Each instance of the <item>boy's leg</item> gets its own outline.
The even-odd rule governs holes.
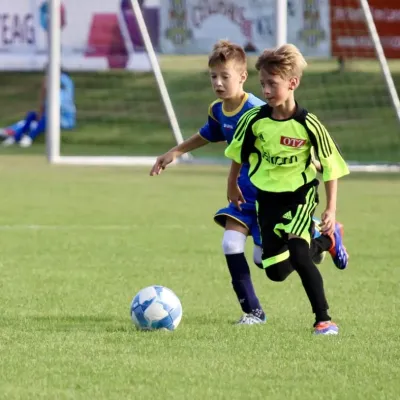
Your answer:
[[[309,254],[309,246],[306,240],[294,237],[289,240],[288,244],[290,255],[290,261],[293,267],[299,275],[303,284],[304,288],[312,306],[313,312],[316,317],[316,322],[328,321],[332,319],[328,314],[328,304],[325,295],[322,276],[318,268],[313,263]]]
[[[306,293],[310,301],[315,318],[314,331],[315,334],[338,334],[338,326],[332,322],[328,312],[329,307],[325,295],[323,280],[319,270],[312,261],[310,257],[309,246],[306,240],[298,237],[294,237],[289,240],[290,261],[299,275]]]
[[[24,124],[20,126],[21,127],[15,130],[14,138],[16,142],[19,142],[23,136],[23,135],[29,131],[31,123],[35,121],[37,121],[37,114],[34,112],[28,112],[25,118],[24,123]]]
[[[294,269],[290,262],[289,257],[289,253],[288,248],[286,244],[283,239],[274,234],[275,235],[269,235],[267,236],[264,232],[263,239],[268,237],[268,241],[264,242],[267,244],[263,248],[263,262],[262,266],[265,270],[267,277],[272,281],[277,282],[281,282],[285,280],[294,270]]]
[[[317,246],[311,246],[310,249],[312,261],[317,265],[321,264],[324,260],[326,255],[326,251]],[[320,227],[321,222],[320,219],[319,219],[314,216],[313,219],[312,229],[311,231],[312,243],[314,243],[316,238],[317,239],[321,236]]]
[[[292,239],[292,231],[297,231],[309,240],[312,226],[312,214],[317,204],[316,187],[311,187],[305,195],[307,201],[299,206],[295,204],[286,207],[264,199],[269,197],[260,192],[258,198],[258,216],[263,246],[263,267],[271,280],[280,282],[286,279],[294,270],[298,272],[316,317],[315,333],[326,334],[336,334],[338,330],[337,326],[331,322],[328,313],[328,306],[325,296],[322,277],[317,267],[312,263],[308,242],[301,238]],[[290,238],[286,244],[285,237]]]
[[[33,142],[38,136],[44,132],[45,132],[46,126],[46,117],[43,115],[41,119],[36,123],[32,123],[31,128],[28,134],[23,136],[20,141],[20,146],[23,147],[27,147],[31,146]]]
[[[232,281],[232,285],[242,309],[246,315],[238,322],[241,324],[252,324],[265,322],[266,318],[265,314],[256,295],[251,278],[250,269],[244,253],[248,230],[244,223],[240,222],[240,218],[244,219],[239,210],[235,210],[230,207],[217,212],[215,216],[215,221],[219,224],[224,226],[225,230],[222,245],[224,253]]]
[[[2,129],[4,137],[14,136],[15,135],[15,131],[21,128],[25,125],[25,120],[21,120],[19,121]]]
[[[260,268],[265,270],[267,275],[271,280],[279,282],[284,280],[294,271],[289,262],[285,263],[285,262],[272,265],[265,269],[263,265],[263,250],[261,236],[257,214],[258,213],[254,213],[254,220],[250,232],[254,242],[253,259],[254,263]],[[282,240],[282,238],[273,233],[272,237],[264,238],[264,242],[267,244],[266,254],[272,257],[276,254],[279,254],[287,250],[287,246]],[[269,235],[265,231],[263,235]],[[268,258],[269,256],[264,257]]]
[[[278,282],[283,282],[295,269],[300,277],[304,288],[312,306],[313,311],[316,316],[316,322],[327,321],[331,319],[327,313],[328,307],[324,291],[322,277],[317,267],[312,262],[309,252],[309,246],[305,239],[290,239],[287,246],[283,247],[277,253],[282,255],[283,260],[273,263],[273,257],[267,260],[265,271],[268,278],[273,281]],[[283,255],[287,252],[287,256]]]
[[[265,269],[266,274],[268,278],[272,281],[277,282],[283,282],[294,270],[293,266],[291,264],[289,259],[282,261],[275,264],[271,265]]]
[[[290,222],[284,225],[280,225],[288,235],[288,245],[290,256],[290,263],[299,275],[306,293],[310,301],[315,318],[315,333],[332,334],[337,334],[338,330],[337,326],[330,322],[331,319],[328,313],[328,304],[325,295],[323,280],[319,270],[312,261],[310,254],[310,248],[309,243],[311,238],[310,234],[313,222],[312,217],[314,211],[318,203],[317,186],[307,185],[294,194],[293,199],[293,217]],[[322,330],[319,328],[323,326]]]
[[[263,254],[261,239],[261,235],[258,223],[257,213],[255,209],[251,212],[249,212],[250,217],[249,222],[249,235],[251,235],[253,239],[254,246],[253,251],[253,261],[256,266],[262,269],[262,252]]]
[[[256,295],[251,278],[250,269],[244,253],[247,234],[237,231],[243,227],[238,227],[237,223],[228,219],[223,239],[223,249],[228,267],[232,280],[232,285],[242,309],[245,314],[252,315],[257,319],[261,320],[256,322],[265,321],[265,314]]]
[[[286,241],[284,239],[274,228],[275,224],[279,221],[281,211],[279,205],[275,204],[271,204],[263,205],[262,193],[260,193],[257,205],[258,225],[261,233],[262,251],[262,264],[258,266],[264,269],[267,276],[270,280],[277,282],[283,282],[294,270],[289,261],[289,253]]]
[[[41,134],[45,132],[46,126],[46,118],[44,114],[39,121],[36,127],[30,131],[28,135],[32,140],[33,141]]]
[[[261,245],[255,244],[254,243],[253,254],[253,260],[254,264],[260,268],[262,268],[262,249]]]

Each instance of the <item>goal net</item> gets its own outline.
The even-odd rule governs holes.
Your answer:
[[[215,99],[209,83],[207,67],[207,54],[218,39],[226,38],[244,46],[249,56],[249,76],[245,90],[261,96],[257,75],[254,69],[256,55],[266,47],[273,47],[279,42],[280,20],[277,5],[284,1],[287,41],[296,44],[306,57],[309,65],[297,94],[298,101],[321,119],[337,142],[353,170],[395,170],[400,160],[400,109],[396,89],[400,84],[400,4],[395,0],[364,0],[234,0],[220,2],[207,0],[112,0],[106,2],[70,0],[64,4],[57,0],[50,0],[48,10],[56,9],[47,28],[37,27],[34,48],[28,42],[13,51],[3,43],[2,52],[5,56],[4,69],[40,70],[26,73],[0,72],[9,89],[5,91],[0,119],[3,127],[17,120],[37,104],[37,94],[49,48],[50,56],[48,153],[51,162],[78,164],[146,165],[152,163],[155,157],[196,132],[206,122],[208,105]],[[73,130],[59,130],[59,100],[59,66],[63,66],[75,82],[76,126]],[[206,146],[193,154],[195,162],[223,162],[223,144]],[[34,4],[33,20],[40,9],[43,24],[43,0],[16,0],[7,6],[31,9]],[[43,151],[43,136],[34,141],[32,148],[19,151]],[[16,42],[29,31],[29,19],[14,38]],[[50,43],[46,41],[50,31]]]
[[[300,95],[312,110],[316,110],[342,148],[347,160],[360,164],[387,164],[400,162],[400,105],[396,89],[400,86],[400,3],[395,0],[330,0],[331,54],[334,62],[327,62],[327,68],[335,67],[333,71],[314,71],[311,62],[310,71],[304,78],[304,90]],[[382,170],[378,166],[370,165],[369,170]],[[310,0],[309,4],[319,2]],[[308,84],[312,79],[315,83]]]

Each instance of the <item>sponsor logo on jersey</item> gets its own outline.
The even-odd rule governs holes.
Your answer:
[[[306,140],[297,138],[293,138],[284,136],[281,136],[280,140],[280,144],[286,146],[297,148],[299,148],[303,146],[306,142]]]
[[[298,159],[296,155],[295,155],[288,157],[272,156],[267,152],[263,151],[263,159],[272,164],[277,165],[283,165],[295,163],[299,160]]]

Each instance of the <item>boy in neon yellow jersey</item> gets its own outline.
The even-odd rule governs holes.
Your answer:
[[[312,148],[321,162],[321,170],[327,194],[327,205],[322,215],[322,232],[327,240],[326,245],[339,269],[347,267],[348,255],[342,241],[342,227],[336,221],[337,179],[349,173],[348,168],[335,143],[317,117],[303,108],[295,101],[294,92],[299,85],[302,73],[307,64],[299,50],[294,46],[288,44],[262,53],[256,64],[264,96],[268,104],[254,108],[245,113],[239,121],[232,141],[225,151],[225,155],[233,160],[228,181],[228,198],[239,207],[245,200],[236,182],[242,163],[250,163],[248,172],[251,182],[258,188],[257,201],[257,210],[263,246],[262,263],[268,277],[275,281],[283,281],[294,269],[299,274],[315,315],[314,334],[338,334],[338,326],[332,322],[328,312],[328,305],[325,297],[322,276],[310,257],[310,246],[313,214],[318,202],[316,169],[312,161]]]

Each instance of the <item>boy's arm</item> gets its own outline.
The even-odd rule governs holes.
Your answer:
[[[233,161],[238,164],[241,164],[249,161],[249,157],[254,147],[255,137],[252,131],[252,124],[254,119],[257,115],[260,108],[259,106],[248,111],[242,115],[238,122],[232,142],[228,146],[225,151],[225,156]]]
[[[236,161],[232,161],[231,166],[228,177],[228,182],[232,182],[237,183],[237,182],[240,172],[242,166],[241,162],[240,164],[235,162]]]
[[[329,234],[333,233],[336,220],[337,186],[337,180],[345,175],[349,174],[349,169],[341,154],[339,149],[334,141],[326,129],[314,115],[308,114],[306,118],[306,122],[309,129],[310,139],[315,148],[316,156],[319,159],[322,176],[325,183],[326,197],[327,204],[321,218],[323,222],[321,226],[323,233]]]
[[[338,179],[350,173],[348,167],[342,156],[338,147],[322,123],[312,114],[308,114],[306,117],[306,122],[311,141],[314,148],[316,157],[319,161],[322,175],[325,182],[328,181]]]
[[[170,149],[169,152],[174,154],[176,158],[181,156],[186,153],[187,153],[204,146],[210,142],[208,141],[202,137],[199,133],[197,133],[192,136],[183,142],[176,146]]]
[[[326,207],[322,214],[321,219],[321,228],[322,232],[329,235],[333,233],[335,228],[336,216],[337,191],[337,184],[338,182],[336,178],[335,180],[327,181],[325,182],[326,200]]]
[[[245,200],[239,187],[237,182],[240,172],[242,165],[232,160],[230,171],[228,176],[227,189],[227,194],[228,200],[234,204],[241,211],[241,204],[245,203]]]
[[[249,157],[254,145],[255,139],[252,130],[252,123],[253,117],[257,115],[257,109],[252,109],[244,114],[239,120],[235,132],[233,139],[225,151],[225,156],[231,159],[232,161],[227,184],[227,192],[228,200],[232,202],[241,211],[241,204],[245,202],[245,200],[237,183],[238,178],[242,164],[249,161]]]
[[[225,141],[225,137],[222,132],[220,124],[214,117],[212,111],[212,105],[209,108],[209,114],[207,123],[194,135],[180,144],[174,147],[164,154],[158,157],[150,172],[150,176],[159,175],[166,167],[168,165],[183,154],[192,151],[205,145],[211,142],[216,142]]]
[[[168,165],[174,161],[179,157],[184,154],[194,150],[203,146],[210,143],[205,139],[198,133],[197,133],[178,145],[172,148],[166,153],[158,157],[150,172],[150,176],[159,175],[166,167]]]
[[[335,213],[336,212],[337,202],[337,194],[338,180],[337,179],[333,180],[324,182],[326,194],[326,209],[331,211]]]

